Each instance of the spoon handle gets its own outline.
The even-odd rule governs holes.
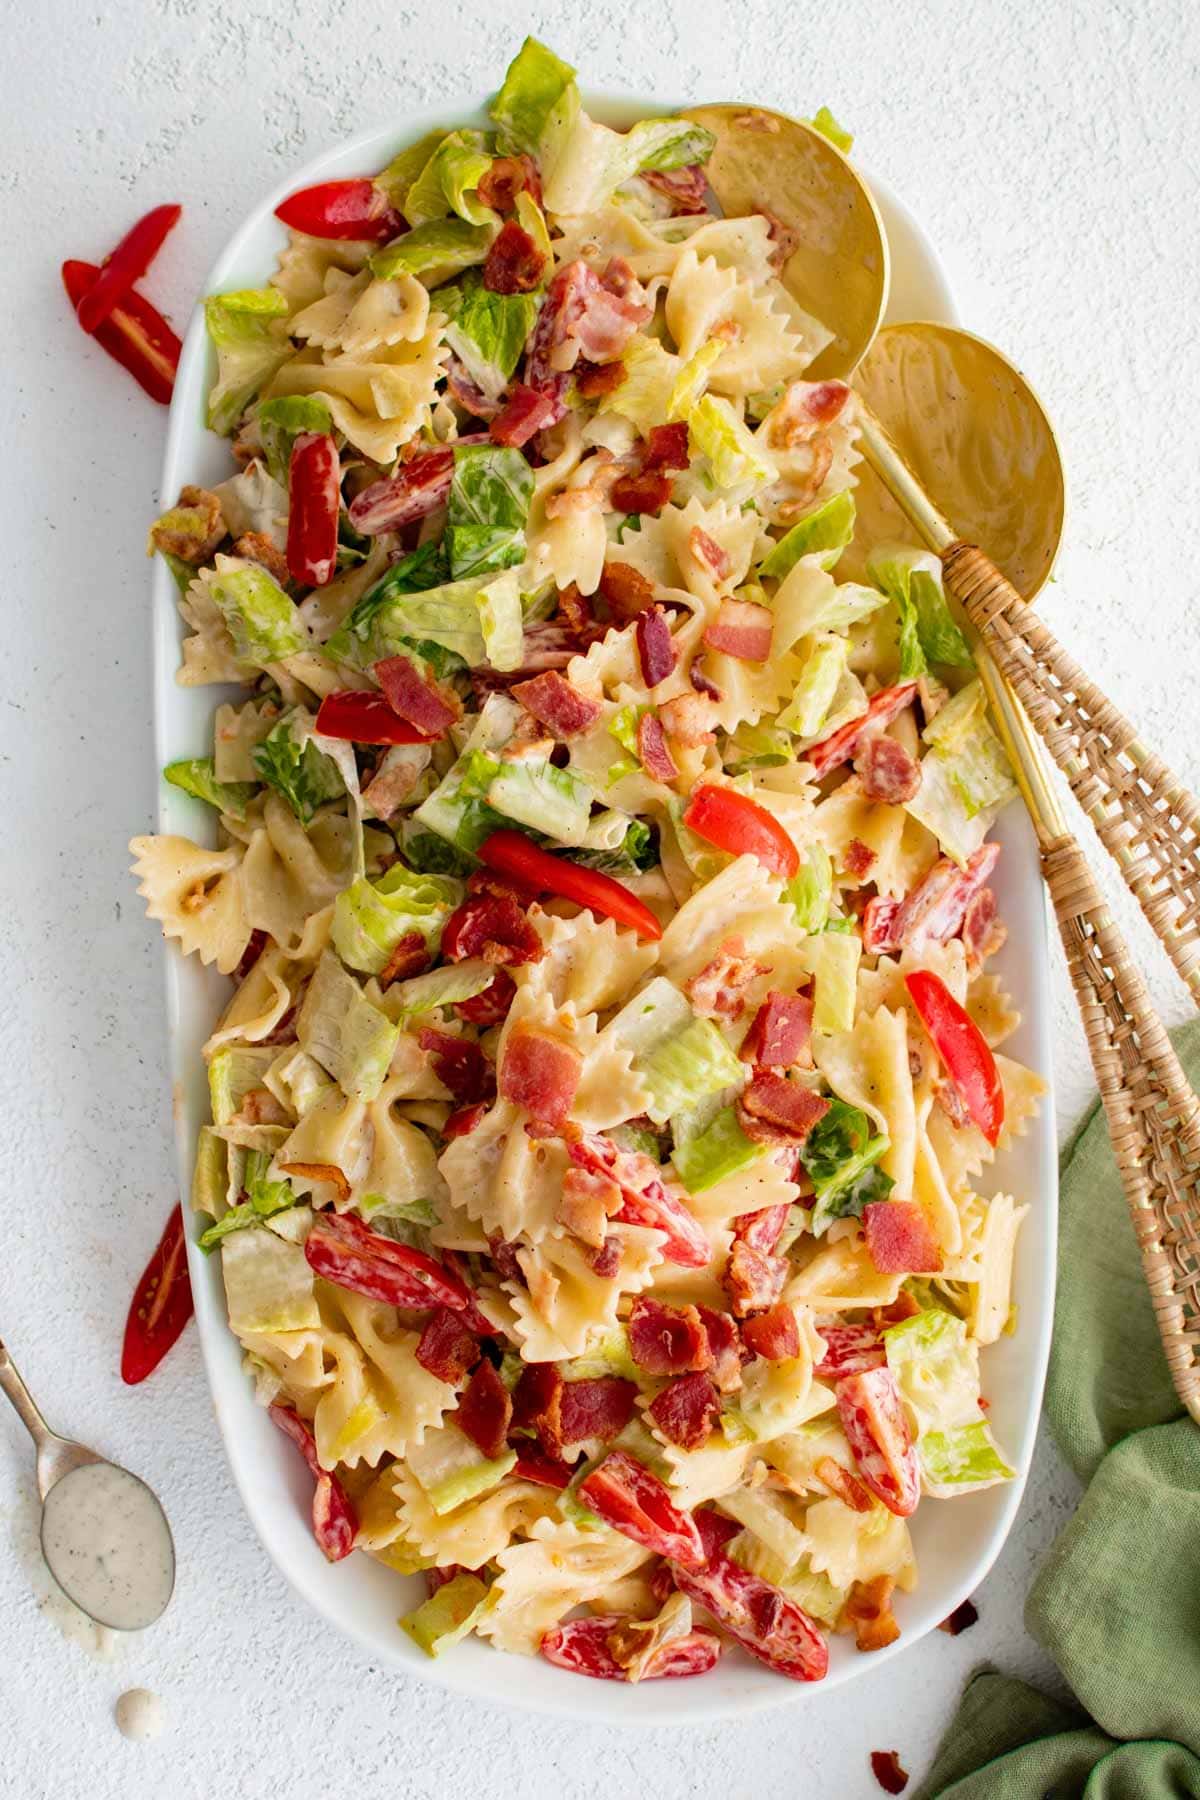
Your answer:
[[[0,1386],[40,1449],[44,1442],[54,1435],[50,1430],[26,1386],[2,1340],[0,1340]]]

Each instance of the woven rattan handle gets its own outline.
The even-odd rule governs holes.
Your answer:
[[[1120,1173],[1124,1187],[1164,1348],[1177,1391],[1192,1416],[1200,1423],[1200,1107],[1075,840],[1066,835],[1042,844],[1042,867],[1055,910]]]
[[[1200,803],[1159,758],[1140,744],[1134,728],[1067,653],[991,561],[978,548],[956,540],[942,552],[946,584],[970,618],[1095,827],[1183,980],[1200,1002]]]

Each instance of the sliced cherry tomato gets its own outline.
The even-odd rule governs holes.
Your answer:
[[[156,207],[133,226],[102,264],[99,276],[80,300],[77,311],[80,324],[87,333],[93,333],[109,318],[113,310],[150,266],[169,233],[181,216],[182,208],[175,203]]]
[[[679,1197],[668,1190],[661,1179],[658,1165],[641,1153],[620,1151],[612,1141],[598,1134],[587,1133],[567,1145],[570,1162],[590,1173],[611,1178],[621,1191],[621,1207],[612,1217],[615,1221],[665,1233],[661,1249],[664,1259],[675,1264],[695,1268],[705,1267],[712,1257],[712,1246],[701,1222],[690,1212]]]
[[[161,404],[170,404],[181,348],[181,341],[160,313],[135,290],[130,290],[93,334],[96,342],[133,377],[150,397]],[[101,275],[96,265],[70,259],[62,265],[62,279],[69,298],[75,308]]]
[[[413,744],[430,742],[428,738],[394,711],[382,693],[373,690],[342,690],[326,695],[321,702],[317,715],[316,730],[319,735],[365,744]]]
[[[342,1561],[353,1549],[359,1523],[354,1508],[338,1478],[321,1466],[312,1429],[294,1410],[274,1403],[269,1409],[270,1417],[298,1446],[316,1480],[312,1511],[314,1537],[329,1562]]]
[[[878,1367],[840,1378],[834,1386],[841,1424],[852,1451],[862,1480],[893,1514],[908,1517],[916,1508],[920,1495],[920,1473],[916,1451],[894,1374],[888,1367]]]
[[[544,1635],[540,1654],[556,1666],[593,1678],[629,1681],[630,1671],[616,1658],[609,1645],[610,1635],[630,1622],[626,1616],[602,1615],[567,1622]],[[714,1667],[722,1652],[721,1640],[712,1632],[698,1628],[663,1644],[650,1658],[640,1676],[642,1680],[700,1675]]]
[[[879,1331],[870,1323],[849,1323],[844,1325],[824,1324],[817,1327],[818,1335],[823,1339],[825,1347],[821,1360],[815,1364],[815,1372],[830,1380],[884,1366],[886,1355]]]
[[[917,691],[916,682],[907,682],[880,690],[872,697],[866,711],[858,718],[850,721],[820,743],[810,747],[802,753],[802,760],[810,765],[818,780],[851,758],[857,753],[859,741],[865,730],[884,730],[913,699]]]
[[[698,1528],[690,1513],[676,1507],[665,1484],[626,1452],[615,1449],[599,1464],[579,1487],[579,1499],[608,1524],[639,1545],[668,1558],[683,1570],[703,1567],[704,1549]]]
[[[341,500],[339,455],[331,434],[302,433],[294,440],[289,467],[289,509],[286,550],[289,573],[296,582],[306,586],[323,586],[331,580],[337,567],[338,523]]]
[[[334,1284],[388,1304],[408,1309],[443,1307],[462,1313],[475,1306],[469,1290],[430,1256],[373,1231],[354,1215],[317,1214],[305,1243],[306,1258],[313,1271]]]
[[[662,927],[647,906],[623,884],[608,875],[578,865],[540,849],[518,831],[502,829],[491,834],[478,851],[481,862],[499,872],[518,878],[541,892],[557,894],[634,929],[643,937],[656,940],[662,937]]]
[[[995,1059],[979,1028],[937,975],[925,970],[915,970],[904,978],[914,1006],[971,1118],[993,1148],[998,1140],[1005,1117],[1004,1092]]]
[[[138,1283],[126,1322],[121,1361],[121,1377],[129,1386],[139,1384],[156,1368],[180,1335],[193,1311],[193,1299],[187,1265],[181,1205],[175,1204],[161,1238]]]
[[[293,229],[314,237],[329,239],[386,242],[404,231],[404,221],[393,209],[385,193],[370,179],[358,178],[316,184],[290,195],[275,209],[277,218]]]
[[[750,1655],[791,1680],[814,1681],[824,1678],[828,1668],[828,1644],[811,1618],[779,1589],[740,1567],[720,1546],[715,1536],[703,1524],[705,1515],[701,1514],[706,1556],[702,1568],[690,1569],[673,1562],[672,1570],[678,1590],[708,1611]]]
[[[694,789],[682,820],[690,830],[732,855],[751,854],[770,871],[787,879],[794,877],[799,867],[799,853],[782,825],[758,803],[734,789],[705,784]]]

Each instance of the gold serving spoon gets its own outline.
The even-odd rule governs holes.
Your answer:
[[[1200,806],[1056,641],[1027,605],[1049,575],[1063,530],[1066,492],[1054,433],[1032,388],[993,346],[954,327],[920,322],[881,327],[890,279],[886,234],[867,185],[841,153],[810,126],[775,111],[731,103],[693,108],[686,115],[715,134],[709,184],[725,214],[767,213],[800,239],[781,276],[801,306],[819,318],[839,321],[839,334],[808,372],[813,378],[854,377],[866,471],[855,495],[865,533],[893,537],[906,518],[942,560],[946,585],[970,624],[979,670],[1033,822],[1168,1363],[1183,1403],[1200,1422],[1200,1105],[1189,1085],[1047,778],[1031,717],[1188,987],[1200,999]]]

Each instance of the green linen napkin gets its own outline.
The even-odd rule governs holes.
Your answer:
[[[1071,1708],[991,1669],[973,1675],[918,1800],[1200,1800],[1200,1429],[1184,1412],[1171,1386],[1102,1112],[1097,1102],[1062,1156],[1058,1294],[1045,1410],[1059,1450],[1087,1486],[1076,1513],[1053,1547],[1026,1601],[1026,1626],[1057,1663],[1079,1704]],[[1200,1084],[1199,1019],[1175,1035],[1176,1046],[1192,1084]]]

